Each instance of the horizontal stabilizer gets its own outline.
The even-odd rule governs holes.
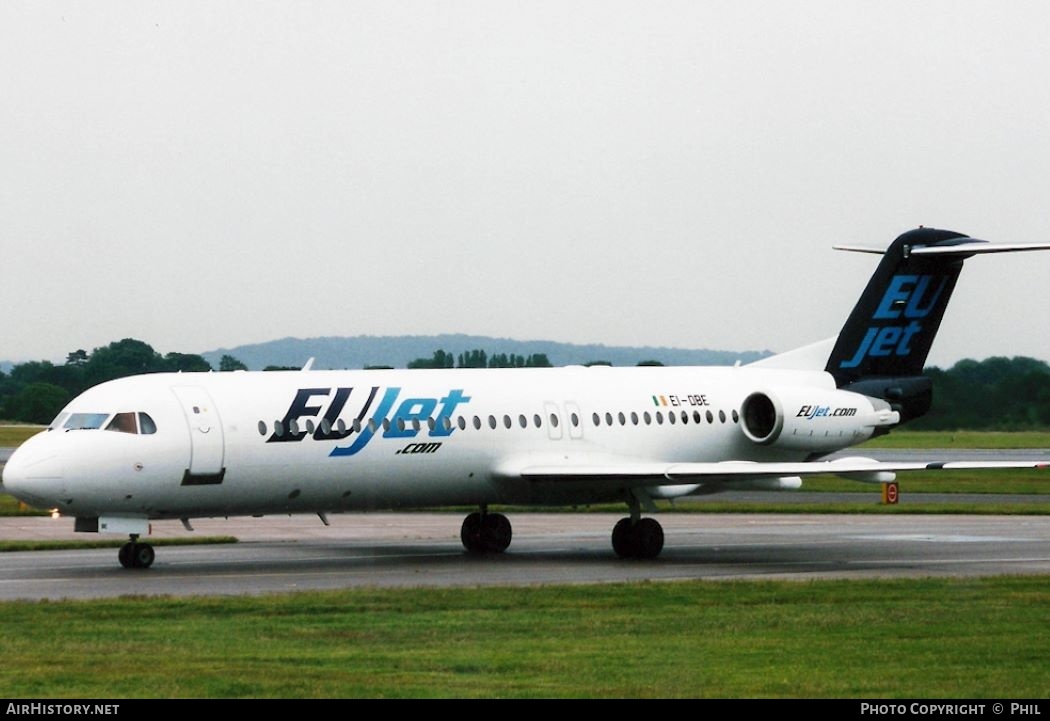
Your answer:
[[[982,254],[1039,250],[1045,250],[1050,249],[1050,243],[1018,244],[990,243],[986,241],[970,240],[966,242],[949,246],[935,246],[915,247],[910,250],[910,255],[917,256],[960,256],[969,257],[976,254]]]
[[[908,249],[907,255],[914,256],[968,257],[978,254],[983,254],[1040,250],[1050,250],[1050,243],[995,243],[974,239],[967,239],[964,243],[942,246],[919,246]],[[887,249],[867,246],[841,245],[834,245],[833,250],[884,255]]]
[[[886,249],[884,248],[880,248],[865,246],[832,245],[832,249],[837,250],[851,252],[865,253],[881,255],[885,255]]]

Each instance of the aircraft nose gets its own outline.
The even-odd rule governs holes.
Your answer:
[[[12,488],[17,488],[22,486],[24,479],[24,471],[22,465],[17,458],[17,451],[9,457],[0,470],[0,486],[5,492],[12,493]]]
[[[3,490],[21,500],[39,507],[46,507],[52,505],[51,500],[59,493],[63,475],[61,463],[57,455],[50,453],[41,454],[32,452],[28,449],[18,449],[13,453],[4,466],[0,480]]]

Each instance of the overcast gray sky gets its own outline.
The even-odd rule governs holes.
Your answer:
[[[882,245],[920,223],[997,241],[1050,241],[1050,5],[1044,2],[499,2],[5,2],[0,12],[0,360],[53,359],[129,336],[144,339],[160,351],[194,352],[287,336],[460,332],[584,342],[785,350],[837,333],[878,258],[830,251],[832,243]],[[963,357],[1026,354],[1049,360],[1050,253],[983,257],[968,262],[930,360],[944,365]]]

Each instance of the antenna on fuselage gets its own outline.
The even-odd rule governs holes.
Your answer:
[[[311,370],[313,365],[315,361],[315,357],[310,357],[301,370],[303,371],[307,371]]]

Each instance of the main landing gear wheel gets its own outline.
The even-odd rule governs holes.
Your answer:
[[[122,545],[118,552],[118,559],[122,567],[129,569],[133,568],[138,569],[145,569],[150,567],[153,563],[155,559],[155,552],[153,548],[149,543],[137,543],[137,536],[132,536],[132,540]]]
[[[512,539],[512,526],[505,515],[497,513],[480,513],[476,512],[470,514],[464,519],[461,529],[461,540],[467,551],[474,553],[503,553],[509,546]]]
[[[654,518],[643,518],[633,523],[631,518],[627,517],[617,522],[612,533],[612,545],[615,552],[620,558],[628,558],[649,559],[656,558],[662,550],[664,542],[664,535],[662,527]]]

